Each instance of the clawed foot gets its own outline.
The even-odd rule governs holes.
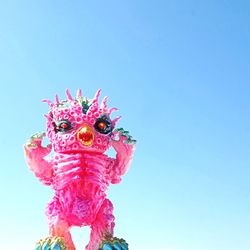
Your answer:
[[[97,250],[128,250],[128,245],[124,239],[120,239],[115,237],[113,238],[108,240],[104,240],[102,243],[101,247]]]
[[[61,237],[48,237],[44,239],[37,242],[36,246],[34,250],[66,250],[66,249],[63,238]]]

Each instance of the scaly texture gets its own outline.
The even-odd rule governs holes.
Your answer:
[[[50,108],[49,113],[44,116],[47,118],[47,135],[51,143],[45,147],[42,146],[42,140],[46,133],[37,133],[31,137],[24,147],[26,161],[30,169],[41,182],[46,185],[50,185],[55,192],[53,199],[49,202],[46,211],[49,227],[50,237],[40,241],[35,249],[61,249],[74,250],[75,248],[70,233],[71,226],[91,226],[90,242],[85,249],[89,250],[108,249],[114,247],[114,249],[127,249],[127,244],[124,240],[120,240],[113,237],[114,224],[113,207],[112,203],[106,197],[106,192],[109,185],[121,182],[121,178],[127,171],[131,162],[135,148],[135,142],[126,130],[121,128],[115,129],[116,124],[120,116],[111,121],[110,114],[118,109],[114,108],[107,108],[107,97],[105,97],[99,106],[98,100],[101,90],[98,90],[93,99],[88,99],[82,95],[81,90],[78,90],[76,98],[73,98],[68,90],[66,90],[66,100],[59,101],[58,95],[55,97],[55,101],[43,100],[48,103]],[[109,147],[113,147],[116,152],[116,158],[111,158],[105,154]],[[48,159],[47,157],[51,150],[55,151],[53,157]]]

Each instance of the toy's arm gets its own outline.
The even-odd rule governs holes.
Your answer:
[[[45,159],[45,155],[46,156],[50,153],[51,149],[51,145],[47,145],[47,147],[44,147],[40,144],[42,144],[42,139],[45,135],[45,133],[41,133],[39,132],[32,136],[24,146],[24,149],[25,159],[29,168],[35,175],[38,179],[46,185],[50,185],[52,181],[53,171],[53,166],[51,161]]]
[[[117,140],[112,140],[112,145],[116,152],[116,157],[115,159],[111,158],[108,158],[108,162],[109,176],[112,184],[115,184],[120,182],[121,180],[121,176],[125,174],[128,170],[130,166],[133,156],[135,150],[135,146],[136,140],[132,139],[132,138],[129,134],[129,132],[121,128],[114,130],[114,136],[118,135],[119,139]]]

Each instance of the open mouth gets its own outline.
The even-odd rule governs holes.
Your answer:
[[[94,140],[94,134],[92,130],[88,125],[86,125],[82,126],[78,131],[77,134],[77,138],[79,142],[81,142],[82,145],[87,146],[91,146]]]

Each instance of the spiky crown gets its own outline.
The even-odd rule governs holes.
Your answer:
[[[110,118],[111,113],[117,110],[117,108],[108,108],[107,105],[108,96],[104,97],[100,105],[99,106],[98,100],[101,93],[101,88],[97,91],[93,99],[88,99],[82,95],[82,91],[79,89],[77,92],[75,100],[70,93],[68,89],[66,91],[66,100],[59,101],[57,94],[55,97],[55,101],[53,102],[50,100],[42,100],[50,105],[50,112],[44,116],[48,119],[47,126],[47,135],[52,144],[54,150],[60,152],[68,150],[76,150],[80,148],[75,138],[75,133],[78,128],[84,123],[88,124],[89,126],[94,127],[96,120],[103,116],[107,117],[109,118],[113,129],[120,118],[119,116],[112,120]],[[96,133],[95,136],[95,140],[91,149],[99,150],[102,151],[106,149],[109,143],[109,139],[107,135]],[[70,133],[63,134],[55,132],[55,125],[59,122],[63,120],[67,120],[69,119],[72,124],[72,132]]]
[[[88,99],[82,95],[82,93],[81,89],[77,89],[76,99],[74,99],[70,93],[69,89],[66,89],[66,94],[67,100],[59,101],[58,95],[55,96],[55,100],[54,104],[51,100],[47,99],[44,99],[43,102],[47,102],[50,107],[51,111],[54,111],[67,106],[70,102],[71,106],[79,104],[83,107],[81,111],[88,116],[92,116],[90,114],[97,118],[102,114],[105,113],[110,116],[113,111],[117,111],[118,109],[114,107],[110,108],[107,108],[107,102],[108,98],[106,95],[103,99],[100,105],[100,107],[98,103],[100,94],[101,94],[101,89],[98,89],[93,99]],[[114,126],[121,117],[122,116],[118,116],[111,122]],[[48,115],[45,115],[46,118],[48,118]]]

